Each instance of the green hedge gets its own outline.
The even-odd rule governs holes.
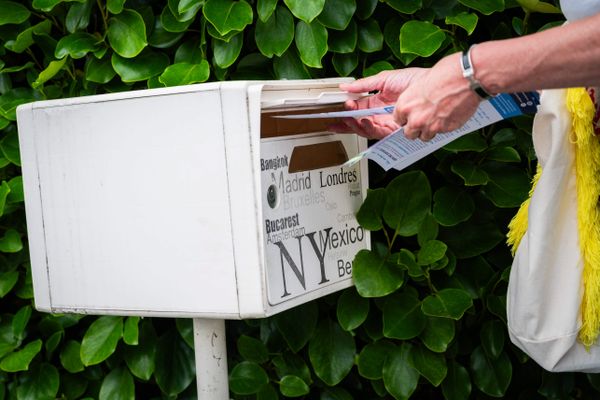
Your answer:
[[[110,399],[195,398],[192,325],[189,320],[151,319],[42,314],[34,311],[27,245],[14,107],[29,101],[232,79],[281,79],[371,75],[381,70],[407,66],[429,66],[445,54],[466,48],[470,43],[516,36],[562,23],[555,6],[534,0],[241,0],[0,0],[0,353],[0,399]],[[454,399],[502,397],[528,399],[596,398],[600,380],[592,374],[547,374],[508,342],[505,312],[506,284],[512,257],[503,242],[507,223],[527,193],[535,162],[530,135],[531,118],[517,118],[461,138],[403,173],[385,173],[372,164],[371,190],[358,216],[361,224],[373,232],[373,250],[358,253],[353,265],[356,287],[267,319],[227,323],[231,390],[233,398],[268,400],[289,397],[326,400],[395,398]]]

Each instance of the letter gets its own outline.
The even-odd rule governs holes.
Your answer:
[[[342,278],[345,274],[344,261],[340,259],[341,260],[337,260],[338,277]]]
[[[326,238],[324,244],[322,248],[322,252],[320,252],[316,242],[314,238],[315,232],[309,233],[305,235],[309,238],[311,244],[320,263],[321,276],[321,280],[318,285],[320,285],[329,281],[326,276],[325,270],[324,259],[325,254],[327,247],[327,243],[329,239],[329,234],[332,228],[331,227],[323,230],[326,232]],[[320,233],[321,243],[322,241],[321,235]]]
[[[284,264],[284,257],[289,265],[290,266],[296,277],[304,289],[306,290],[302,252],[302,247],[301,240],[303,236],[297,236],[300,256],[300,260],[301,272],[298,268],[296,264],[290,255],[286,248],[281,241],[273,243],[278,246],[280,250],[281,265],[283,285],[284,287],[284,292],[281,298],[289,296],[290,294],[287,290],[285,271]]]

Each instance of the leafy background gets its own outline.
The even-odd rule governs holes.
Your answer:
[[[563,18],[554,4],[530,0],[119,0],[0,0],[0,399],[195,399],[195,380],[192,327],[189,320],[45,314],[34,311],[27,246],[15,111],[17,105],[30,101],[196,83],[212,80],[308,78],[371,75],[381,70],[409,66],[429,66],[445,54],[465,49],[474,42],[522,35],[562,23]],[[326,400],[395,398],[444,399],[488,398],[559,399],[599,397],[600,379],[591,374],[547,374],[509,343],[506,331],[505,296],[511,257],[503,241],[507,223],[528,191],[535,160],[530,141],[531,118],[525,117],[497,124],[460,139],[402,173],[386,173],[371,165],[371,191],[358,214],[359,222],[373,233],[373,250],[359,252],[353,264],[355,287],[267,319],[227,322],[231,393],[234,398],[267,400],[290,397]]]

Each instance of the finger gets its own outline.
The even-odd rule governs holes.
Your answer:
[[[385,75],[381,73],[365,78],[359,79],[352,82],[340,84],[340,89],[348,92],[355,93],[368,92],[376,90],[382,90],[384,86],[385,82]]]
[[[420,139],[423,141],[427,142],[433,139],[436,135],[436,133],[429,131],[425,131],[427,132],[421,132],[419,136],[419,140]]]
[[[407,124],[404,128],[404,136],[409,139],[413,140],[419,138],[421,131],[418,129],[408,125]]]
[[[331,124],[327,126],[327,130],[332,132],[341,133],[353,133],[354,131],[353,129],[346,124],[342,122],[337,123]]]

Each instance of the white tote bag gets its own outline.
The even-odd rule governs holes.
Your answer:
[[[547,90],[542,93],[540,107],[534,121],[533,134],[534,147],[542,170],[529,203],[527,230],[521,240],[515,256],[510,276],[507,297],[508,328],[511,341],[549,372],[567,371],[600,372],[600,348],[597,344],[587,347],[577,340],[582,321],[580,308],[582,303],[584,262],[580,250],[577,213],[578,205],[575,166],[575,147],[570,136],[572,119],[570,112],[566,108],[566,90]]]

